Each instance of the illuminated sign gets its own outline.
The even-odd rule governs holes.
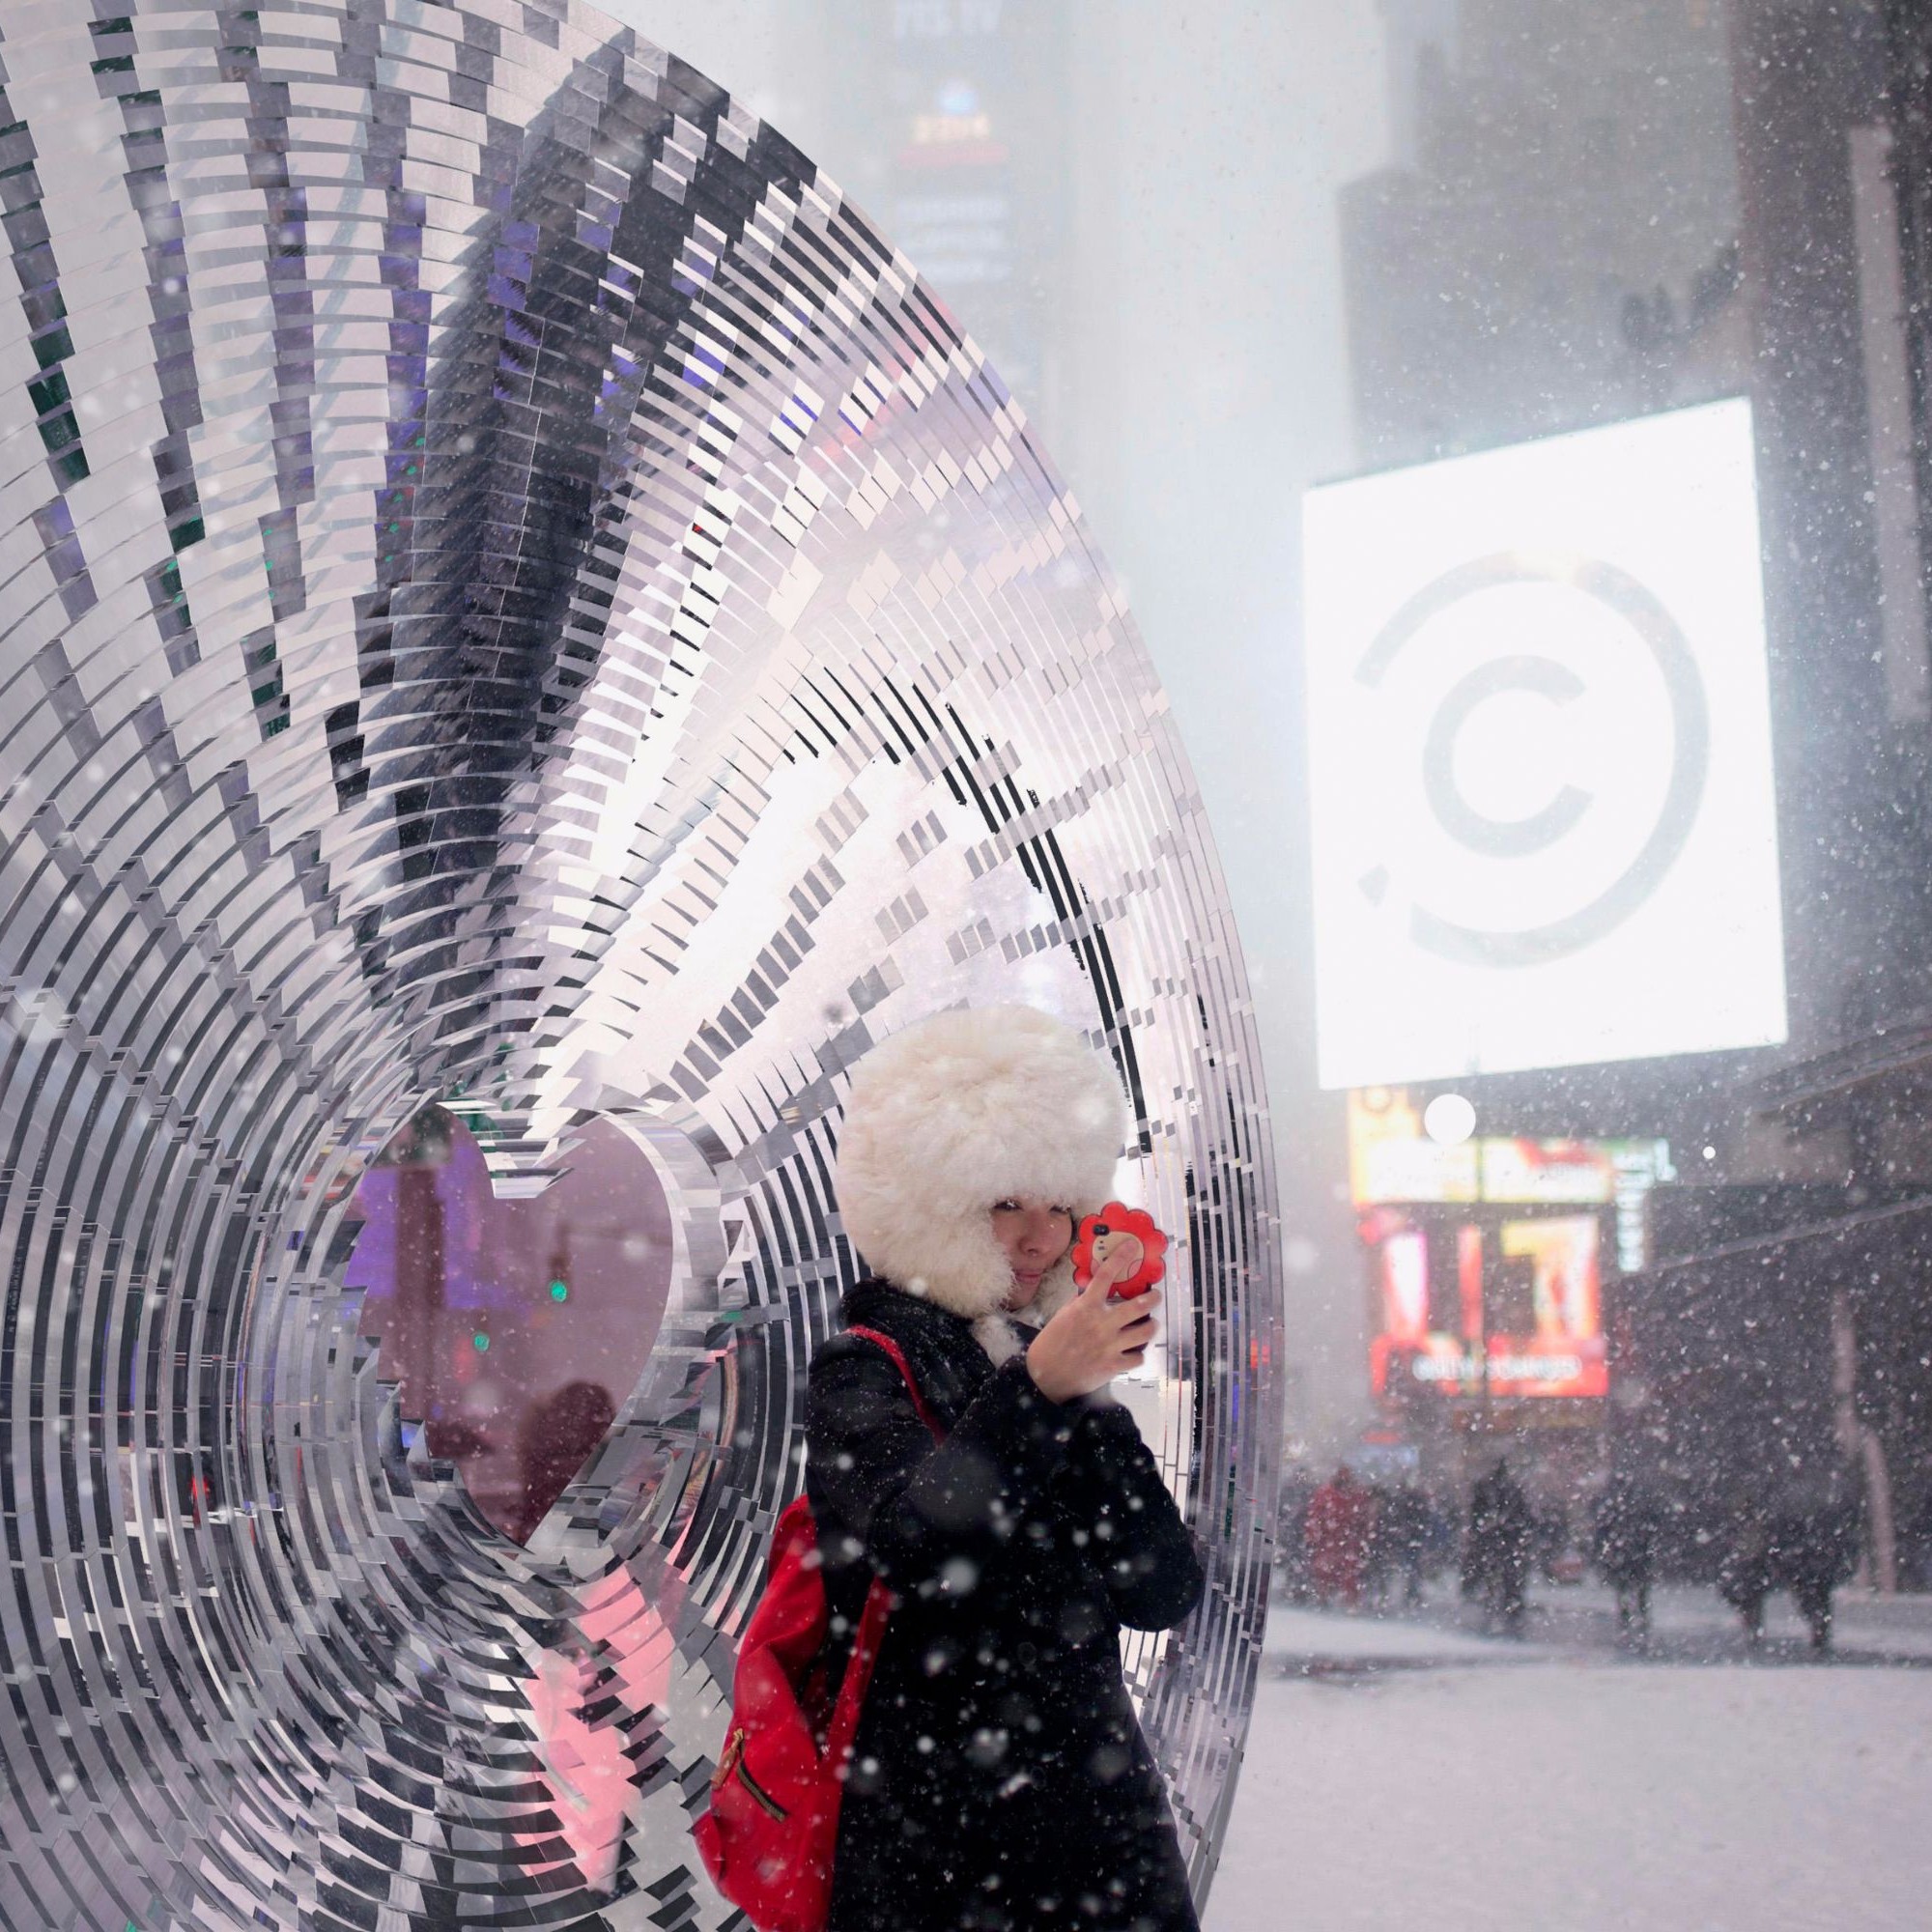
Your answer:
[[[1434,1295],[1430,1242],[1422,1230],[1399,1226],[1379,1236],[1380,1318],[1371,1352],[1372,1384],[1377,1394],[1396,1394],[1406,1384],[1438,1395],[1497,1398],[1598,1398],[1607,1393],[1607,1369],[1602,1321],[1599,1222],[1595,1214],[1514,1219],[1490,1232],[1469,1224],[1455,1230],[1456,1294],[1453,1307]]]
[[[1666,1141],[1655,1139],[1584,1140],[1486,1137],[1451,1146],[1438,1145],[1423,1130],[1421,1111],[1406,1089],[1375,1088],[1350,1092],[1348,1112],[1350,1193],[1354,1206],[1491,1204],[1535,1206],[1615,1206],[1617,1212],[1617,1261],[1623,1271],[1634,1272],[1646,1264],[1644,1197],[1653,1185],[1676,1179]]]
[[[1320,1079],[1332,1088],[1773,1044],[1787,1037],[1751,409],[1739,399],[1311,491],[1305,501],[1306,638]]]
[[[1486,1139],[1480,1143],[1482,1199],[1494,1202],[1533,1204],[1596,1205],[1610,1203],[1616,1192],[1616,1170],[1608,1143],[1516,1139]]]
[[[1424,1134],[1419,1111],[1403,1089],[1375,1089],[1350,1094],[1348,1119],[1351,1199],[1357,1207],[1394,1203],[1472,1203],[1480,1198],[1480,1147],[1474,1140],[1455,1146],[1441,1146]]]

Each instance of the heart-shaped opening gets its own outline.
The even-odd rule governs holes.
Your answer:
[[[397,1383],[401,1418],[423,1429],[431,1455],[453,1462],[478,1509],[503,1534],[525,1544],[604,1439],[652,1352],[668,1298],[674,1252],[669,1205],[651,1161],[621,1126],[605,1119],[578,1129],[548,1180],[528,1196],[498,1198],[475,1136],[448,1110],[432,1106],[397,1132],[358,1183],[353,1209],[361,1217],[345,1284],[363,1291],[361,1329],[381,1342],[380,1377]]]

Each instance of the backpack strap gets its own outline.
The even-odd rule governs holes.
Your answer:
[[[895,1340],[881,1331],[869,1327],[854,1325],[844,1330],[847,1334],[874,1344],[890,1358],[902,1378],[919,1418],[937,1442],[945,1440],[945,1434],[927,1406],[902,1350]]]
[[[826,1759],[841,1780],[853,1743],[863,1704],[895,1599],[881,1577],[872,1576],[827,1733]],[[936,1442],[943,1442],[946,1435],[926,1405],[902,1349],[893,1338],[879,1330],[854,1324],[845,1333],[875,1345],[896,1367],[920,1419]]]

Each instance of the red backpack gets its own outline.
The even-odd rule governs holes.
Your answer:
[[[839,1808],[847,1760],[892,1605],[891,1591],[874,1576],[836,1700],[828,1704],[824,1657],[831,1620],[809,1499],[801,1495],[785,1508],[776,1525],[765,1586],[741,1640],[734,1674],[731,1722],[711,1785],[709,1809],[694,1825],[694,1836],[706,1868],[719,1890],[763,1932],[824,1932],[828,1918]],[[880,1331],[855,1326],[845,1332],[877,1345],[897,1367],[922,1421],[937,1440],[943,1439],[897,1344]]]

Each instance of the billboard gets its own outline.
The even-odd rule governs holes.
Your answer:
[[[1436,1143],[1424,1130],[1421,1107],[1404,1088],[1352,1090],[1347,1102],[1350,1197],[1355,1207],[1489,1204],[1534,1206],[1614,1206],[1618,1267],[1630,1273],[1647,1265],[1646,1195],[1653,1186],[1677,1178],[1666,1140],[1649,1138],[1592,1140],[1488,1136],[1450,1145]]]
[[[1379,1317],[1371,1350],[1371,1379],[1375,1393],[1507,1399],[1597,1398],[1607,1393],[1607,1366],[1603,1329],[1600,1221],[1595,1213],[1503,1220],[1490,1227],[1468,1222],[1433,1240],[1422,1228],[1393,1224],[1377,1240]]]
[[[1780,1043],[1787,1031],[1751,414],[1742,398],[1325,487],[1304,499],[1306,641],[1320,1077],[1324,1088],[1354,1087]]]
[[[1389,1204],[1473,1203],[1480,1198],[1481,1151],[1475,1139],[1449,1146],[1435,1141],[1424,1132],[1420,1110],[1406,1091],[1399,1089],[1351,1090],[1348,1102],[1348,1132],[1351,1202],[1358,1207]]]

